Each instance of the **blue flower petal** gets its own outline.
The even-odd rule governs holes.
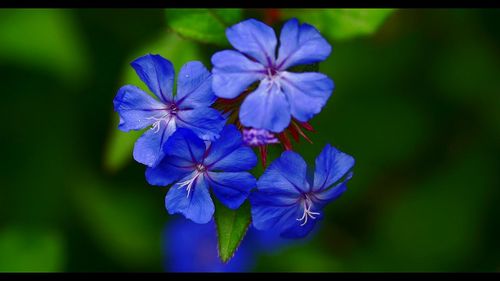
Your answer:
[[[173,94],[172,92],[174,80],[174,68],[172,63],[159,55],[148,54],[137,59],[132,62],[131,65],[136,71],[138,75],[141,79],[157,97],[165,103],[171,103],[173,100]]]
[[[201,224],[210,222],[213,216],[215,208],[208,189],[207,183],[203,176],[199,176],[195,181],[188,195],[187,187],[180,187],[178,183],[172,186],[169,190],[166,196],[165,201],[166,208],[170,214],[181,213],[188,219]],[[190,174],[182,179],[181,181],[185,181],[192,178],[194,174]]]
[[[211,59],[213,66],[212,72],[213,76],[212,81],[212,88],[216,96],[228,99],[232,99],[238,96],[249,86],[254,82],[261,79],[265,76],[265,67],[258,63],[252,61],[239,52],[231,50],[225,50],[214,54]]]
[[[252,169],[257,163],[257,157],[251,148],[243,144],[241,134],[234,125],[227,125],[221,132],[219,138],[211,143],[208,154],[204,162],[207,167],[210,171],[218,171],[233,172],[246,171]]]
[[[310,64],[325,60],[330,54],[332,49],[329,43],[324,39],[316,28],[308,24],[299,25],[298,19],[291,19],[284,24],[280,36],[280,45],[278,55],[278,59],[276,63],[279,69],[283,70],[295,65]]]
[[[173,133],[163,147],[163,151],[166,155],[178,157],[192,163],[200,163],[202,159],[206,149],[204,141],[197,137],[191,130],[183,128],[178,128],[174,134]]]
[[[291,227],[298,222],[296,218],[300,218],[300,207],[297,203],[298,198],[291,197],[280,193],[272,192],[262,192],[258,191],[252,193],[249,197],[251,205],[252,222],[254,227],[259,230],[268,230],[273,229],[281,232]]]
[[[204,140],[212,140],[218,137],[220,132],[224,126],[226,121],[220,112],[215,109],[208,107],[202,107],[189,110],[180,110],[177,114],[177,118],[176,120],[178,127],[181,127],[190,129],[199,137]]]
[[[321,209],[325,207],[330,202],[335,200],[341,196],[347,189],[346,185],[352,175],[352,173],[350,173],[347,178],[343,181],[330,188],[321,191],[315,194],[313,198],[315,208]]]
[[[146,169],[145,176],[148,183],[152,185],[159,186],[166,186],[176,181],[190,173],[195,169],[194,164],[181,158],[173,156],[164,157],[162,161],[155,167],[149,167]]]
[[[259,179],[257,183],[258,189],[259,191],[274,190],[280,190],[283,192],[299,195],[310,191],[310,186],[306,179],[307,165],[303,158],[297,153],[290,151],[284,151],[278,159],[274,160]]]
[[[155,122],[155,118],[159,118],[167,113],[164,111],[165,105],[155,99],[137,87],[131,85],[127,85],[120,88],[116,96],[113,101],[114,105],[114,110],[120,115],[120,122],[118,128],[123,131],[138,130],[148,127]]]
[[[209,172],[207,179],[214,193],[219,200],[230,209],[235,209],[239,208],[249,195],[251,189],[255,187],[256,180],[249,172],[220,172],[222,173]]]
[[[320,191],[325,189],[335,183],[347,174],[347,173],[354,165],[355,161],[353,157],[347,154],[342,152],[328,144],[327,144],[319,155],[316,159],[315,164],[314,183],[313,187],[314,191]]]
[[[251,209],[253,225],[257,230],[271,230],[278,231],[281,237],[290,238],[301,238],[306,236],[313,228],[317,220],[321,218],[321,214],[316,216],[315,219],[309,219],[305,225],[301,225],[304,223],[300,219],[303,215],[303,207],[300,203],[298,198],[289,193],[287,194],[275,189],[271,189],[264,191],[258,191],[251,194],[249,198],[252,207]],[[320,208],[314,208],[313,211],[318,211]]]
[[[290,227],[286,229],[282,232],[280,236],[286,238],[291,238],[295,239],[302,238],[308,235],[313,229],[317,222],[323,218],[322,214],[319,215],[314,218],[316,219],[309,219],[306,224],[302,225],[301,221],[297,221]],[[298,215],[302,215],[301,210]]]
[[[154,167],[160,163],[164,156],[164,153],[162,148],[165,142],[166,142],[176,129],[175,122],[171,118],[170,121],[167,121],[167,125],[161,124],[159,130],[151,129],[147,130],[136,142],[134,147],[133,154],[134,159],[138,162],[146,165],[150,167]]]
[[[210,72],[206,69],[202,63],[197,61],[193,61],[187,63],[182,67],[178,76],[176,102],[177,106],[181,109],[190,108],[194,108],[202,106],[210,106],[215,101],[216,97],[213,93],[211,88],[212,84]]]
[[[242,124],[247,127],[251,127],[259,129],[265,129],[277,133],[281,132],[289,125],[291,118],[289,101],[278,85],[270,82],[267,79],[262,81],[256,91],[248,95],[243,102],[239,113],[239,117]]]
[[[276,35],[273,29],[267,25],[255,19],[249,19],[232,26],[226,29],[226,35],[231,45],[239,51],[255,59],[264,65],[269,66],[273,64],[275,60],[275,51],[277,43]]]
[[[291,113],[293,117],[304,123],[320,112],[331,95],[334,88],[334,82],[325,75],[320,73],[311,72],[301,73],[283,72],[282,74],[281,83],[283,91],[290,102]]]

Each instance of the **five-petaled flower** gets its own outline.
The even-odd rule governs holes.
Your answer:
[[[249,199],[251,203],[253,224],[258,230],[278,229],[283,237],[292,238],[300,238],[306,236],[313,228],[317,220],[322,218],[322,210],[327,204],[340,196],[346,189],[346,183],[352,176],[351,169],[355,162],[354,158],[327,144],[316,160],[314,174],[307,169],[307,164],[299,154],[291,151],[285,151],[279,158],[274,161],[259,179],[257,183],[257,190],[250,195]]]
[[[246,127],[252,127],[258,129],[265,129],[277,133],[282,132],[290,123],[292,116],[301,122],[306,122],[321,111],[334,89],[334,82],[325,75],[317,72],[308,72],[298,73],[289,71],[289,67],[315,63],[325,60],[331,52],[331,46],[313,26],[304,23],[300,25],[297,19],[291,19],[284,24],[280,36],[279,49],[275,31],[269,26],[254,19],[249,19],[226,29],[226,35],[230,43],[238,51],[226,50],[216,53],[212,56],[213,72],[212,87],[216,96],[227,99],[233,99],[240,95],[254,82],[259,81],[258,87],[245,98],[240,108],[239,115],[240,122]]]
[[[248,171],[256,165],[257,158],[252,149],[243,143],[241,134],[234,125],[228,125],[223,128],[218,139],[212,142],[205,142],[194,134],[191,130],[180,128],[171,136],[164,146],[165,156],[158,166],[146,168],[146,179],[152,185],[165,186],[173,184],[166,195],[165,202],[169,214],[179,213],[197,223],[208,223],[212,218],[214,211],[214,205],[209,192],[209,186],[220,201],[229,208],[236,209],[244,202],[250,193],[251,189],[255,187],[256,179]]]
[[[217,137],[225,124],[225,120],[221,113],[210,107],[216,98],[211,88],[211,82],[212,76],[202,63],[195,61],[187,63],[181,69],[177,81],[177,94],[173,96],[174,70],[172,63],[159,55],[148,54],[135,60],[131,64],[141,79],[159,100],[152,97],[142,90],[135,86],[127,85],[120,88],[114,100],[114,108],[120,115],[119,129],[123,131],[138,130],[151,126],[135,143],[133,154],[135,160],[150,167],[156,166],[164,156],[162,146],[178,128],[187,128],[191,130],[204,140],[212,140]]]

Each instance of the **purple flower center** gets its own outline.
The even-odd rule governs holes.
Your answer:
[[[178,108],[176,104],[174,103],[172,103],[168,106],[167,111],[172,115],[176,115],[178,111]]]
[[[199,163],[198,164],[197,163],[195,167],[197,171],[197,172],[202,173],[206,171],[206,167],[203,164]]]
[[[177,114],[179,109],[175,103],[172,103],[168,105],[162,110],[166,113],[159,117],[150,117],[146,119],[151,119],[156,121],[152,124],[152,129],[155,133],[159,132],[163,122],[167,127],[171,121],[175,122],[175,118]]]
[[[269,66],[267,69],[267,74],[269,78],[272,78],[278,75],[279,73],[279,69],[278,69],[274,66]]]

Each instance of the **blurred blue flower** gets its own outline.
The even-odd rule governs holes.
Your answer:
[[[254,19],[249,19],[230,27],[226,31],[226,35],[230,43],[238,51],[226,50],[215,53],[212,57],[213,73],[212,87],[216,96],[228,99],[233,99],[240,95],[254,82],[260,81],[259,86],[244,99],[239,112],[239,118],[243,126],[269,130],[273,132],[281,132],[290,124],[291,116],[304,123],[320,112],[334,89],[334,82],[322,73],[310,72],[299,73],[287,71],[292,66],[316,63],[325,60],[331,52],[331,47],[328,43],[313,26],[304,23],[300,25],[297,19],[291,19],[284,24],[281,32],[279,46],[277,51],[278,42],[274,30],[269,26]]]
[[[211,140],[217,137],[225,122],[223,116],[216,110],[210,107],[216,98],[211,89],[211,75],[202,63],[195,61],[186,63],[180,71],[177,83],[177,95],[173,96],[174,70],[172,63],[159,55],[148,54],[135,60],[131,64],[141,79],[158,99],[152,97],[142,90],[135,86],[127,85],[120,88],[114,100],[114,110],[120,114],[119,129],[123,131],[138,130],[151,126],[135,143],[133,154],[135,160],[148,166],[154,167],[160,162],[164,155],[162,149],[163,145],[177,128],[189,128],[201,138],[207,140]]]
[[[166,223],[164,230],[162,239],[164,260],[164,270],[172,272],[247,272],[252,271],[258,256],[263,253],[270,253],[279,251],[290,244],[290,239],[285,239],[280,237],[278,232],[272,230],[264,231],[257,230],[252,226],[250,226],[244,238],[241,242],[233,257],[226,263],[221,262],[217,249],[218,245],[216,231],[216,226],[213,220],[206,224],[197,224],[182,218],[176,217]]]
[[[346,189],[346,184],[352,176],[351,169],[355,162],[354,158],[327,144],[316,160],[314,173],[307,169],[307,164],[300,155],[291,151],[284,151],[279,158],[274,161],[259,179],[257,183],[257,190],[250,195],[250,199],[253,224],[258,230],[277,229],[284,238],[301,238],[307,235],[313,228],[318,220],[322,218],[322,209],[330,202],[338,198]]]
[[[245,201],[249,194],[251,189],[255,187],[256,179],[247,171],[253,168],[257,162],[257,158],[252,149],[244,144],[240,133],[234,125],[227,125],[222,130],[218,139],[212,142],[205,142],[188,129],[180,128],[171,136],[164,146],[165,157],[158,166],[146,168],[146,179],[152,185],[165,186],[174,183],[166,195],[165,203],[169,214],[179,213],[197,223],[208,223],[212,218],[214,211],[214,205],[209,193],[209,186],[220,201],[229,208],[236,209]]]
[[[244,239],[232,259],[225,264],[219,259],[217,247],[218,247],[215,224],[213,220],[206,224],[197,224],[182,218],[176,218],[166,224],[163,236],[164,267],[166,271],[177,272],[247,272],[251,270],[255,262],[255,253],[252,240]]]

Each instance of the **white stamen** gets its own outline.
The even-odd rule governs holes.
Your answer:
[[[317,218],[315,217],[321,214],[318,212],[313,212],[311,209],[313,205],[312,201],[306,194],[305,199],[302,200],[304,212],[301,218],[295,219],[298,221],[305,221],[299,226],[305,226],[303,225],[307,224],[308,218],[315,219]]]
[[[154,119],[152,120],[156,120],[152,125],[151,129],[156,133],[160,130],[162,120],[163,121],[164,121],[167,126],[168,124],[168,123],[171,119],[170,114],[167,113],[159,118],[155,117],[148,117],[147,119],[149,120]]]
[[[279,71],[278,71],[273,74],[271,68],[267,68],[267,79],[268,79],[270,83],[269,82],[268,90],[273,87],[274,83],[279,88],[281,87],[280,83],[281,77],[281,75]]]
[[[192,178],[182,182],[177,183],[179,184],[178,188],[180,189],[181,188],[186,187],[187,193],[187,197],[188,199],[191,191],[191,189],[192,187],[197,178],[204,173],[205,169],[205,167],[201,164],[197,164],[196,167],[197,170]]]

